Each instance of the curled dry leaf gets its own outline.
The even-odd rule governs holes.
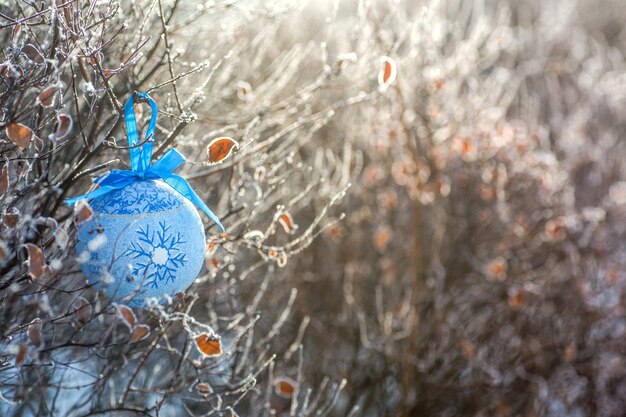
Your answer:
[[[286,211],[283,211],[278,217],[278,221],[286,232],[290,234],[292,234],[298,227],[294,222],[292,217],[290,213]]]
[[[519,288],[511,288],[508,292],[508,303],[511,308],[518,310],[523,308],[526,304],[527,299],[526,294],[523,289]]]
[[[280,250],[277,256],[276,262],[277,260],[277,265],[281,268],[285,266],[286,266],[288,258],[287,254],[284,250]]]
[[[22,30],[22,24],[20,23],[18,23],[14,25],[11,38],[13,42],[16,42]]]
[[[58,223],[55,218],[45,216],[41,216],[43,217],[40,217],[35,220],[35,224],[38,226],[42,226],[48,228],[56,228],[58,227]]]
[[[28,337],[33,344],[33,345],[37,347],[41,346],[41,320],[37,318],[30,323],[28,327],[27,333]]]
[[[379,87],[381,91],[385,91],[395,80],[397,75],[397,69],[395,60],[387,56],[383,56],[381,59],[381,67],[379,72],[378,79]]]
[[[135,314],[132,309],[124,305],[117,305],[117,311],[118,315],[122,320],[125,325],[130,329],[128,330],[133,330],[137,323],[137,319]]]
[[[54,103],[56,95],[58,88],[57,86],[49,86],[42,90],[37,97],[36,103],[44,107],[51,107]]]
[[[20,368],[23,364],[26,358],[28,350],[26,344],[20,344],[18,346],[15,358],[15,366]]]
[[[497,257],[489,262],[486,266],[486,272],[489,277],[493,279],[499,280],[503,280],[506,278],[507,268],[508,265],[506,259],[502,257]]]
[[[5,242],[4,241],[0,241],[0,264],[5,261],[8,257],[9,253],[9,249]]]
[[[233,150],[239,148],[238,142],[233,139],[229,137],[222,137],[214,139],[210,142],[207,148],[207,152],[209,160],[209,164],[215,164],[221,162],[230,155]]]
[[[563,358],[566,362],[570,363],[574,361],[578,355],[577,346],[573,343],[569,343],[564,349],[563,354]]]
[[[385,249],[392,237],[392,230],[387,227],[381,226],[375,231],[374,236],[374,243],[376,247],[379,251],[383,251]]]
[[[4,213],[3,218],[3,225],[6,227],[11,228],[15,227],[18,223],[20,218],[20,213],[18,209],[14,207],[8,211]]]
[[[7,77],[14,79],[17,79],[23,76],[23,71],[20,66],[15,66],[8,61],[0,64],[0,76]]]
[[[283,376],[275,378],[274,387],[275,393],[279,396],[283,398],[291,399],[294,395],[296,390],[296,382],[292,379],[288,377]]]
[[[252,243],[256,245],[258,245],[262,243],[265,237],[264,233],[258,230],[252,230],[248,232],[243,236],[243,239]]]
[[[254,176],[255,181],[261,181],[264,179],[265,179],[267,171],[265,167],[263,166],[259,166],[255,169]]]
[[[252,97],[252,88],[250,84],[248,82],[244,81],[238,81],[235,86],[237,95],[240,100],[245,101],[249,101]]]
[[[78,61],[81,74],[84,81],[88,83],[91,81],[90,78],[89,72],[87,68],[86,59],[85,57],[80,57]]]
[[[99,64],[103,62],[104,56],[102,52],[93,52],[89,57],[90,63],[93,65]]]
[[[74,209],[74,213],[76,221],[79,224],[89,220],[93,217],[93,211],[86,200],[81,200],[75,204]]]
[[[200,383],[197,385],[197,389],[200,393],[204,394],[208,394],[212,392],[210,385],[211,384],[204,383]]]
[[[222,354],[222,347],[220,339],[214,336],[205,333],[197,335],[194,339],[196,346],[200,352],[204,355],[208,357],[213,357],[218,356]]]
[[[135,115],[137,121],[142,121],[144,116],[143,112],[143,108],[141,104],[142,103],[134,103],[133,106],[134,111]]]
[[[206,247],[206,251],[205,255],[213,255],[216,251],[218,247],[218,238],[216,237],[211,237],[207,242]]]
[[[2,168],[1,172],[0,173],[0,198],[2,198],[7,191],[9,187],[10,183],[8,172],[8,163],[5,163]]]
[[[205,260],[205,264],[209,271],[214,272],[219,269],[220,266],[220,262],[218,258],[214,257],[210,257]]]
[[[28,254],[28,259],[27,263],[28,267],[28,273],[34,277],[37,278],[44,274],[47,270],[47,266],[45,260],[42,250],[37,246],[31,243],[28,243],[24,245],[26,247]]]
[[[61,139],[65,137],[72,129],[74,122],[72,121],[72,117],[66,114],[58,114],[57,117],[57,130],[55,134],[54,134],[57,139]]]
[[[142,324],[140,324],[134,329],[131,336],[130,341],[134,343],[145,339],[149,336],[151,331],[149,326]]]
[[[83,325],[87,323],[91,320],[93,310],[91,305],[85,298],[79,297],[74,304],[75,309],[74,312],[74,319],[79,323],[77,324]]]
[[[44,144],[43,140],[36,136],[34,136],[33,141],[35,150],[37,151],[37,155],[42,152],[43,148],[44,148]]]
[[[475,345],[468,340],[464,338],[460,340],[459,341],[459,345],[463,354],[463,356],[467,359],[471,359],[475,356],[476,350],[476,349]]]
[[[16,145],[23,149],[28,148],[34,135],[32,130],[28,127],[22,124],[18,123],[11,123],[6,127],[5,131],[8,138]]]
[[[27,44],[22,47],[21,52],[28,58],[32,61],[38,64],[42,64],[45,60],[42,54],[41,53],[34,45],[30,44]]]

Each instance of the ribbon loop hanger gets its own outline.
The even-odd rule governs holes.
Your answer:
[[[158,111],[158,107],[155,101],[146,93],[134,92],[124,106],[124,116],[130,151],[130,170],[114,170],[99,177],[94,182],[100,187],[90,192],[64,201],[70,206],[83,199],[91,200],[134,183],[147,179],[161,179],[176,191],[195,205],[202,211],[225,233],[225,230],[218,218],[198,196],[187,181],[182,177],[172,172],[182,165],[186,160],[177,150],[171,148],[151,165],[154,142],[154,133]],[[143,142],[139,141],[134,105],[136,103],[146,102],[151,106],[151,118]]]

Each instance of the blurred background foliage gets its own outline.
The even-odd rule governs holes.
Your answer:
[[[626,147],[623,138],[626,128],[626,12],[620,0],[561,0],[506,2],[485,0],[274,2],[152,0],[36,2],[13,0],[0,4],[2,59],[0,66],[0,206],[3,212],[0,233],[0,411],[7,416],[173,415],[312,416],[622,416],[626,405],[626,250]],[[93,176],[128,163],[120,106],[133,90],[147,91],[160,103],[157,154],[175,145],[189,160],[181,172],[223,220],[229,234],[221,235],[207,222],[206,267],[194,286],[167,305],[129,313],[87,287],[73,251],[76,224],[84,214],[62,205],[63,198],[86,191]],[[211,139],[226,135],[239,141],[239,149],[220,164],[211,164],[206,150]],[[203,357],[194,337],[213,332],[221,337],[222,356]]]

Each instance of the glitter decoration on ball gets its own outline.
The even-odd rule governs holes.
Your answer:
[[[151,165],[158,106],[147,93],[134,93],[124,107],[126,128],[130,150],[131,170],[114,170],[94,180],[98,188],[86,194],[67,200],[66,204],[73,205],[82,200],[91,201],[89,205],[93,213],[90,219],[79,224],[76,250],[80,265],[90,284],[104,291],[112,300],[119,301],[138,307],[144,306],[147,298],[156,298],[161,302],[188,288],[195,280],[203,265],[206,243],[204,228],[196,207],[201,210],[224,232],[224,228],[217,217],[198,196],[184,178],[172,172],[186,161],[178,151],[171,149]],[[152,113],[143,143],[139,143],[134,110],[135,101],[148,102]]]

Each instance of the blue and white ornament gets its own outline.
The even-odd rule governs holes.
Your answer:
[[[152,117],[143,143],[139,147],[132,96],[125,106],[125,117],[131,157],[131,170],[115,170],[96,179],[97,189],[84,195],[68,200],[69,205],[84,199],[91,200],[92,218],[79,225],[76,250],[81,267],[89,283],[102,290],[112,299],[134,306],[144,306],[146,298],[156,297],[161,302],[179,292],[184,291],[194,282],[203,264],[206,244],[203,224],[194,205],[198,207],[224,231],[219,220],[196,194],[183,178],[172,172],[186,160],[176,150],[172,149],[150,166],[157,111],[156,103],[146,94],[136,93],[137,98],[148,101],[152,109]]]

